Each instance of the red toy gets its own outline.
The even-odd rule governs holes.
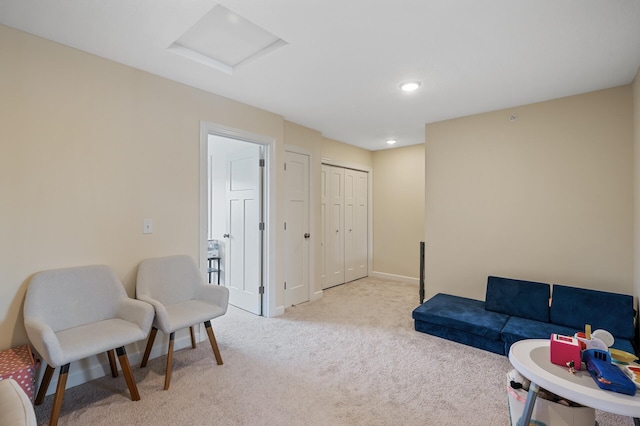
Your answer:
[[[550,341],[550,361],[554,364],[560,365],[564,367],[571,366],[576,370],[581,370],[581,349],[580,342],[574,337],[566,336],[553,333],[551,336]]]

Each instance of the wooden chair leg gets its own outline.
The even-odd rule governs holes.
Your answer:
[[[118,377],[118,371],[115,359],[114,349],[107,351],[110,367],[113,379]]]
[[[147,346],[146,347],[140,367],[140,368],[144,368],[147,364],[150,353],[158,330],[154,327],[152,327],[152,329],[148,338]]]
[[[190,332],[192,348],[196,349],[196,343],[194,331],[194,326],[191,326],[190,328]]]
[[[172,362],[173,350],[174,346],[175,332],[170,333],[166,367],[165,380],[164,390],[168,390],[170,385],[171,374],[172,366]]]
[[[54,372],[55,368],[47,364],[44,375],[42,380],[35,400],[34,405],[39,405],[43,403],[44,399]]]
[[[206,328],[210,343],[216,359],[218,365],[223,365],[223,363],[219,349],[214,334],[210,321],[205,321],[207,322],[204,322]]]
[[[116,349],[125,380],[129,389],[131,395],[131,399],[134,401],[140,400],[140,398],[134,376],[133,376],[126,352],[124,347],[120,347]]]
[[[49,426],[56,426],[58,422],[60,412],[65,391],[69,367],[69,364],[66,364],[61,367],[52,409],[51,415],[50,417]]]

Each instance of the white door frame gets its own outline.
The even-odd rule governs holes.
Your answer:
[[[264,316],[269,317],[278,315],[272,308],[275,304],[276,299],[275,268],[270,267],[273,263],[271,257],[275,250],[274,231],[271,211],[276,204],[274,197],[276,192],[271,190],[271,183],[276,181],[274,168],[270,164],[274,155],[275,139],[270,137],[210,122],[200,121],[200,228],[199,251],[199,265],[204,277],[207,270],[208,214],[208,195],[207,191],[208,185],[208,136],[211,134],[237,140],[259,144],[265,146],[265,167],[263,205],[263,214],[265,226],[263,245],[263,268],[262,272],[264,289],[262,312]]]

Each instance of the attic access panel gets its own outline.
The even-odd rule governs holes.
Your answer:
[[[169,47],[170,50],[189,58],[232,75],[236,67],[253,60],[287,44],[285,41],[230,10],[218,4],[206,14]]]

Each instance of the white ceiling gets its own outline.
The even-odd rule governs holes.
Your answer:
[[[0,0],[0,23],[161,76],[280,114],[288,120],[320,131],[324,136],[371,150],[386,149],[385,138],[396,138],[400,147],[425,142],[423,124],[631,83],[640,65],[640,0],[220,0]],[[286,45],[242,65],[230,74],[179,55],[168,48],[218,3],[285,41]],[[400,81],[419,78],[424,84],[416,93],[403,93],[398,88]]]

